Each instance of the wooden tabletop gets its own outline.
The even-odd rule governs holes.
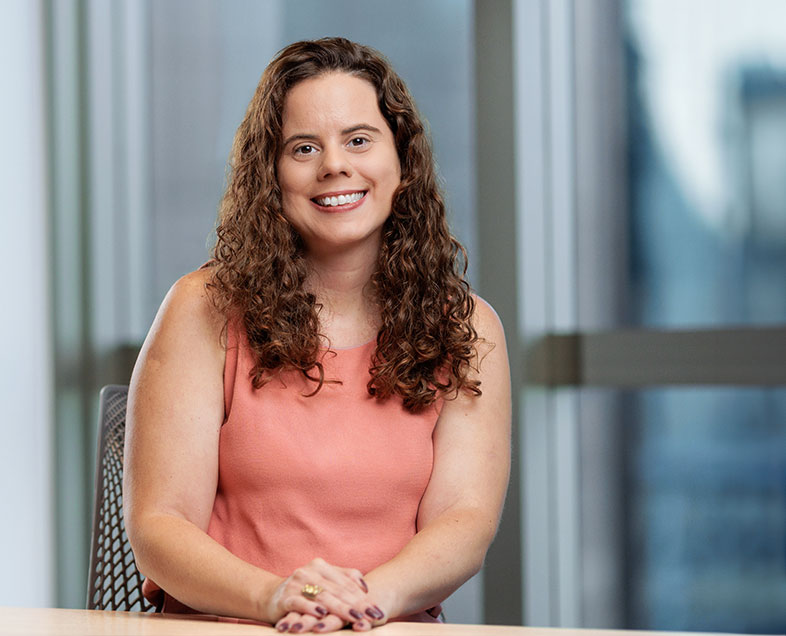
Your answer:
[[[188,617],[180,615],[169,615],[85,610],[22,608],[0,608],[0,634],[12,636],[187,636],[262,636],[278,634],[273,628],[255,625],[233,623],[214,617]],[[391,623],[372,630],[372,636],[617,636],[630,635],[641,636],[657,634],[657,632],[641,632],[601,630],[582,630],[504,626],[492,626],[449,624]],[[343,631],[338,634],[349,634],[355,632]],[[679,636],[674,631],[667,636]]]

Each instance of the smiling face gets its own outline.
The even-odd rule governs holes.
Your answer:
[[[377,252],[380,245],[382,226],[390,213],[393,194],[400,182],[400,165],[392,133],[378,106],[376,91],[369,81],[344,73],[331,73],[299,82],[287,93],[282,118],[282,151],[277,163],[277,175],[282,197],[282,211],[303,239],[309,254],[325,254],[359,246]]]

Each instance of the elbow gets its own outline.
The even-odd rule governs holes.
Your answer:
[[[486,556],[495,536],[496,530],[496,524],[493,524],[490,530],[487,528],[480,532],[479,542],[477,553],[477,557],[473,562],[473,576],[481,570],[485,562]]]
[[[169,510],[161,510],[149,507],[126,506],[124,510],[124,521],[128,540],[131,547],[137,568],[144,576],[154,578],[161,575],[162,565],[173,553],[181,553],[185,551],[184,545],[190,540],[191,532],[194,528],[194,523],[179,513]]]
[[[466,579],[473,577],[481,571],[485,563],[485,559],[493,537],[493,535],[487,540],[481,536],[474,547],[466,552],[467,557],[466,566],[467,574]]]
[[[468,565],[468,573],[467,580],[478,574],[481,570],[484,564],[486,552],[484,549],[483,551],[479,552],[476,558],[471,559]]]
[[[156,546],[160,544],[162,536],[161,518],[158,514],[142,510],[138,507],[125,504],[123,512],[124,517],[123,521],[128,541],[131,548],[136,566],[140,573],[147,577],[151,576],[150,564],[156,562]]]
[[[489,548],[495,537],[499,524],[500,517],[497,511],[492,511],[487,508],[478,508],[474,510],[472,515],[474,523],[474,533],[480,546],[482,546],[483,556],[485,559],[485,554]]]
[[[124,523],[126,535],[133,555],[137,570],[144,576],[148,576],[145,556],[144,523],[139,519],[139,515],[128,514],[130,513],[124,510]]]
[[[495,515],[491,515],[485,510],[473,510],[469,516],[471,520],[469,533],[472,538],[467,551],[468,561],[467,565],[470,570],[470,576],[477,574],[483,567],[487,553],[495,537],[498,526],[498,517]]]
[[[499,526],[499,516],[486,513],[478,513],[476,532],[477,558],[473,563],[473,575],[480,571],[484,564],[486,556],[490,547],[494,540]]]

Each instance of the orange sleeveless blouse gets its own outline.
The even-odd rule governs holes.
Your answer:
[[[410,414],[396,396],[381,403],[367,393],[370,361],[375,348],[375,341],[351,348],[323,351],[322,358],[326,380],[340,380],[326,383],[316,395],[306,397],[316,386],[297,372],[286,372],[255,391],[249,375],[254,363],[244,330],[230,321],[224,374],[225,420],[219,438],[219,482],[207,533],[232,553],[250,563],[282,577],[319,556],[334,565],[355,568],[365,573],[394,557],[416,533],[418,507],[429,481],[433,463],[432,435],[443,401],[420,413]],[[161,598],[160,588],[148,579],[143,588],[148,599]],[[402,620],[435,621],[439,607]],[[167,594],[163,611],[190,611]]]

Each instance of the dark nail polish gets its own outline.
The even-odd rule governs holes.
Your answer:
[[[291,632],[296,633],[300,632],[303,628],[303,624],[298,622],[299,623],[294,624],[291,629]]]
[[[379,613],[379,617],[377,618],[381,619],[384,618],[385,614],[384,613],[378,606],[374,606],[374,607],[377,611]]]
[[[317,623],[314,627],[314,629],[321,630],[325,628],[326,627],[324,623],[320,622],[321,623]]]
[[[365,610],[366,615],[367,615],[372,619],[378,620],[378,619],[382,618],[382,615],[375,609],[370,607]]]
[[[289,623],[285,622],[278,625],[276,628],[279,632],[286,632],[289,627]]]
[[[363,618],[361,614],[354,609],[349,609],[349,614],[355,619],[359,621]]]
[[[367,594],[369,592],[368,587],[366,583],[363,579],[360,579],[360,582],[362,587]]]
[[[321,617],[323,617],[327,614],[327,610],[321,606],[317,606],[315,609],[316,613]]]

